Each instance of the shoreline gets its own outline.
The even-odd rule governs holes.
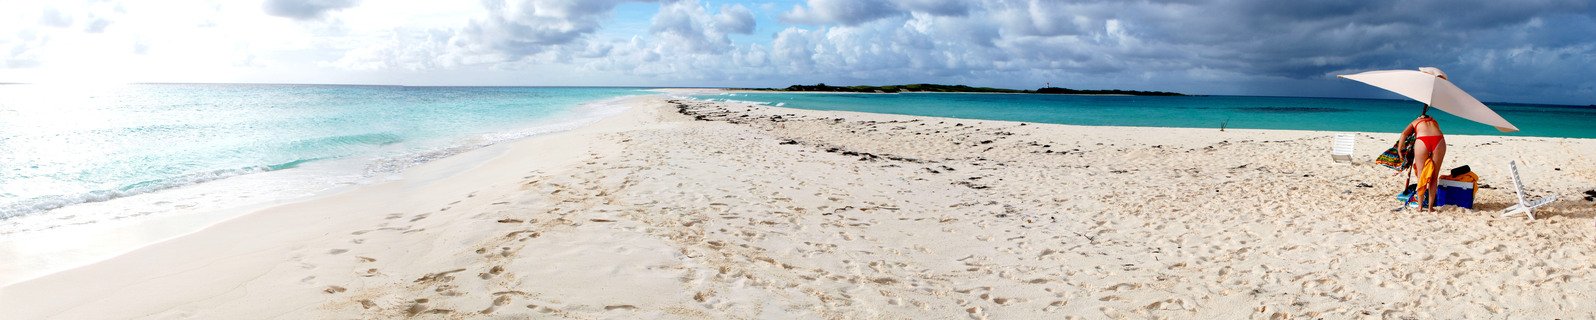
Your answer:
[[[403,163],[386,171],[371,173],[357,180],[325,185],[303,190],[309,193],[248,200],[241,204],[231,203],[180,207],[158,212],[148,212],[127,216],[106,216],[95,211],[121,206],[149,207],[149,203],[194,202],[178,194],[203,194],[217,188],[236,188],[246,180],[276,180],[285,175],[302,177],[306,173],[277,170],[245,174],[98,201],[84,202],[8,218],[7,233],[0,235],[0,260],[9,262],[0,265],[0,287],[99,262],[151,245],[198,232],[210,226],[257,211],[319,199],[389,180],[414,167],[448,158],[465,157],[481,158],[481,152],[535,136],[573,130],[599,121],[621,111],[598,108],[647,94],[634,94],[581,103],[557,118],[536,120],[509,132],[484,134],[477,138],[486,140],[407,155],[413,160],[388,157],[365,163],[366,171],[382,162]],[[354,159],[334,159],[330,162],[356,163]],[[315,162],[311,167],[333,165]],[[217,200],[212,196],[199,200]]]
[[[1331,166],[1328,153],[1331,132],[1271,130],[1080,126],[811,110],[673,99],[650,94],[627,99],[625,111],[573,130],[515,140],[481,161],[482,149],[413,167],[396,180],[256,211],[107,260],[0,288],[0,307],[26,318],[139,314],[147,317],[250,318],[277,316],[295,318],[515,316],[625,318],[758,317],[970,317],[1019,318],[1061,314],[1142,317],[1353,316],[1362,310],[1422,318],[1485,314],[1536,317],[1592,315],[1591,306],[1571,305],[1571,294],[1595,289],[1596,269],[1574,267],[1593,259],[1596,207],[1567,198],[1539,211],[1540,220],[1494,217],[1512,198],[1502,158],[1518,158],[1527,186],[1540,193],[1571,194],[1596,185],[1596,169],[1578,165],[1596,156],[1596,141],[1459,135],[1453,143],[1471,150],[1449,157],[1449,165],[1471,164],[1494,189],[1480,190],[1475,212],[1451,208],[1435,213],[1391,214],[1389,171],[1371,165]],[[1364,147],[1355,156],[1367,160],[1380,150]]]
[[[790,93],[807,94],[897,94],[905,93],[920,94],[983,94],[1006,95],[1048,95],[1071,96],[1117,96],[1124,97],[1153,96],[1151,95],[1111,94],[1069,94],[1047,93],[1003,92],[953,92],[931,91],[918,91],[882,92],[852,92],[830,91],[794,91],[752,90],[727,88],[720,92],[741,93],[779,93],[786,94]],[[1202,96],[1200,95],[1181,95],[1179,96],[1159,96],[1164,97]]]
[[[251,236],[261,236],[302,241],[314,239],[315,231],[293,230],[323,226],[345,227],[351,220],[367,220],[384,216],[339,216],[335,210],[301,210],[310,207],[384,207],[386,195],[421,186],[433,186],[475,171],[484,166],[526,158],[545,159],[552,163],[563,163],[565,159],[553,159],[528,146],[540,146],[551,141],[564,145],[559,151],[566,154],[585,148],[576,137],[601,132],[603,124],[619,122],[631,108],[621,114],[613,114],[575,129],[528,137],[439,159],[407,169],[400,179],[350,187],[337,191],[270,206],[225,219],[191,232],[144,245],[114,256],[72,268],[0,286],[0,303],[8,310],[33,311],[26,317],[64,317],[59,312],[91,317],[109,314],[129,314],[120,312],[83,311],[84,302],[95,300],[90,292],[102,295],[115,294],[123,299],[129,298],[129,287],[159,279],[165,276],[136,279],[113,275],[130,274],[154,275],[167,273],[171,267],[162,265],[193,266],[176,268],[191,273],[210,274],[217,281],[245,281],[249,274],[269,270],[274,263],[240,265],[231,260],[241,258],[238,253],[226,254],[242,247],[258,248],[277,253],[293,250],[285,244]],[[186,299],[179,298],[203,293],[156,290],[159,294],[134,298],[140,304],[154,301],[182,305]],[[39,289],[78,292],[40,301],[26,302],[42,296],[18,294]],[[273,309],[250,308],[251,312],[229,313],[245,317],[258,317]],[[216,264],[232,265],[232,269],[224,271],[204,270]],[[227,285],[207,286],[211,291],[237,289]],[[455,188],[443,188],[449,196],[464,196]],[[647,95],[613,100],[620,105]],[[211,253],[200,258],[186,252],[203,251]],[[74,297],[76,302],[63,302],[59,297]],[[244,257],[261,252],[245,250]],[[539,164],[532,167],[558,167],[550,164]],[[123,305],[132,308],[147,308],[153,306]],[[203,261],[195,261],[176,256],[189,256]],[[72,283],[65,286],[48,283]],[[168,306],[157,302],[153,307]],[[24,309],[22,304],[38,309]],[[264,261],[276,261],[277,256]],[[284,238],[283,233],[294,234]]]
[[[1218,128],[1198,127],[1137,126],[1119,125],[1093,125],[1063,124],[1038,122],[942,117],[891,113],[878,113],[842,110],[822,110],[795,108],[784,106],[775,106],[749,101],[740,101],[767,108],[811,112],[830,112],[857,116],[884,115],[908,117],[943,119],[950,121],[965,121],[1035,125],[1065,126],[1070,127],[1112,129],[1176,129],[1200,131],[1230,132],[1232,131],[1261,133],[1278,132],[1294,132],[1323,134],[1327,136],[1339,133],[1352,133],[1362,135],[1389,135],[1394,136],[1389,140],[1394,144],[1396,132],[1354,131],[1339,131],[1300,129],[1269,129],[1247,128],[1228,128],[1223,131],[1219,131]],[[1484,135],[1474,134],[1445,134],[1449,137],[1471,137],[1483,139],[1490,138],[1536,140],[1568,140],[1596,142],[1596,138],[1556,137],[1536,136]],[[1383,146],[1389,148],[1392,146]]]
[[[756,104],[768,107],[798,110],[832,112],[853,112],[869,114],[886,114],[916,117],[931,117],[979,121],[1007,122],[1107,128],[1160,128],[1205,129],[1218,130],[1218,126],[1207,127],[1191,126],[1169,126],[1103,125],[1080,124],[991,119],[959,118],[939,116],[902,113],[882,113],[833,109],[813,109],[797,108],[785,105],[781,106],[775,106],[768,102],[722,98],[700,98],[695,96],[731,93],[803,94],[857,94],[842,92],[794,92],[754,91],[723,89],[719,91],[703,89],[683,89],[672,91],[660,91],[664,92],[679,92],[683,96],[690,99],[705,100],[713,99],[719,102]],[[1225,130],[1258,130],[1281,131],[1338,132],[1368,134],[1393,134],[1400,133],[1400,129],[1389,132],[1357,130],[1331,130],[1280,128],[1260,128],[1230,127]],[[1446,136],[1469,136],[1511,138],[1528,138],[1596,140],[1596,137],[1572,137],[1556,136],[1489,134],[1449,133]],[[1312,98],[1322,99],[1382,100],[1376,99],[1342,98]],[[1087,95],[1059,94],[1073,96],[1116,96],[1114,95]],[[957,92],[916,92],[920,93],[954,93],[965,94]],[[1017,94],[1015,93],[982,93],[986,94]],[[1188,95],[1187,97],[1203,97],[1198,95]],[[878,94],[876,93],[856,93],[860,94]],[[1281,98],[1297,98],[1295,97],[1277,97]],[[1240,97],[1254,97],[1252,96],[1236,96]]]

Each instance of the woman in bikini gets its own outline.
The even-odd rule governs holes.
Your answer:
[[[1426,198],[1419,201],[1421,210],[1428,209],[1433,209],[1437,187],[1438,174],[1446,154],[1446,143],[1443,134],[1434,118],[1427,115],[1428,105],[1426,105],[1424,112],[1407,126],[1399,137],[1399,150],[1403,150],[1408,135],[1415,135],[1416,141],[1411,168],[1414,174],[1421,179],[1428,179],[1428,181],[1421,181],[1419,185],[1426,186],[1426,190],[1415,190],[1415,192],[1423,192]],[[1433,170],[1425,177],[1425,166],[1427,162]]]

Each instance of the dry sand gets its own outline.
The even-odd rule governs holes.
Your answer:
[[[1580,193],[1596,187],[1596,140],[1451,136],[1449,166],[1469,163],[1484,180],[1475,211],[1450,208],[1435,212],[1392,212],[1400,179],[1378,165],[1331,165],[1328,155],[1330,132],[1064,126],[820,111],[689,101],[652,96],[625,100],[631,110],[580,130],[532,138],[470,157],[454,157],[410,170],[404,179],[256,212],[96,264],[0,288],[0,319],[184,318],[221,319],[274,318],[909,318],[1588,318],[1596,316],[1596,206]],[[1514,201],[1505,163],[1516,158],[1533,194],[1559,194],[1563,199],[1537,212],[1539,220],[1495,216]],[[1370,160],[1395,134],[1360,134],[1358,159]]]

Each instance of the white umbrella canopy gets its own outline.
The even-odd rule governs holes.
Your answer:
[[[1394,92],[1426,104],[1459,117],[1495,127],[1502,132],[1517,132],[1517,128],[1482,103],[1447,80],[1444,72],[1432,67],[1425,67],[1418,70],[1387,70],[1371,71],[1348,75],[1340,75],[1340,77],[1357,81]]]

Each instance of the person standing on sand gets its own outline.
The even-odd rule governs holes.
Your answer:
[[[1412,173],[1418,177],[1418,186],[1415,190],[1415,198],[1423,194],[1424,199],[1418,199],[1421,210],[1432,210],[1436,197],[1437,185],[1439,176],[1437,172],[1442,165],[1446,154],[1446,143],[1443,134],[1434,118],[1426,114],[1430,106],[1426,105],[1418,118],[1410,122],[1398,138],[1398,150],[1403,150],[1409,135],[1414,135],[1416,139],[1413,155]]]
[[[1433,209],[1437,196],[1438,172],[1444,163],[1447,147],[1444,137],[1435,119],[1426,114],[1432,106],[1464,119],[1492,126],[1502,132],[1516,132],[1520,130],[1485,105],[1452,83],[1446,73],[1435,67],[1421,67],[1416,70],[1378,70],[1338,76],[1378,87],[1424,103],[1424,108],[1419,117],[1408,124],[1399,137],[1394,157],[1383,154],[1379,162],[1402,169],[1413,169],[1419,181],[1414,193],[1423,196],[1418,203],[1421,209]],[[1415,138],[1414,145],[1407,145],[1409,137]],[[1405,168],[1399,163],[1412,159]],[[1410,156],[1406,148],[1412,148],[1411,159],[1404,159]]]

